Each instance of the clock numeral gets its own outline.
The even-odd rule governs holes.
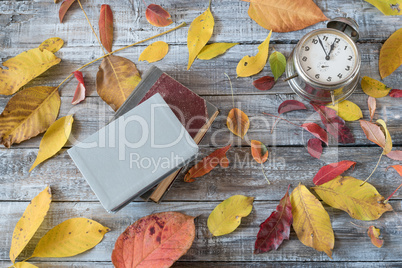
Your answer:
[[[338,76],[340,79],[343,77],[342,73],[339,73]]]
[[[331,82],[332,78],[333,77],[328,77],[327,80],[329,82]]]
[[[335,38],[335,41],[333,42],[338,43],[340,42],[340,39],[339,38]]]
[[[313,39],[312,42],[312,43],[317,44],[318,42],[318,40],[317,39]]]
[[[349,46],[345,46],[344,50],[346,50],[348,47]]]
[[[311,49],[307,46],[305,46],[305,51],[309,51]]]
[[[307,66],[307,71],[310,71],[312,68],[309,66]]]
[[[326,37],[325,35],[323,38],[324,41],[327,41],[328,39],[327,35]]]
[[[320,74],[316,74],[315,77],[317,79],[319,79],[320,78]]]
[[[350,61],[354,58],[351,56],[349,56],[348,59]]]
[[[347,71],[351,70],[350,69],[350,66],[348,66],[344,69]]]
[[[307,57],[305,55],[302,59],[304,62],[307,61]]]

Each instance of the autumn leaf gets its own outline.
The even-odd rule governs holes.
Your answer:
[[[387,16],[394,15],[402,15],[402,11],[401,10],[402,6],[400,6],[402,3],[402,1],[400,0],[392,0],[394,1],[386,0],[364,0],[367,2],[373,5],[381,11],[384,15],[389,15]]]
[[[86,89],[85,87],[83,75],[81,71],[75,71],[73,73],[75,77],[78,81],[78,84],[73,98],[71,104],[74,105],[78,104],[79,103],[85,99]]]
[[[48,39],[43,42],[42,43],[38,48],[42,51],[45,49],[51,52],[51,53],[55,53],[60,49],[61,49],[64,44],[64,42],[61,38],[57,37],[53,37]]]
[[[401,177],[402,175],[402,166],[400,165],[393,165],[389,167],[388,166],[387,170],[391,167],[395,169]],[[400,184],[396,189],[384,202],[385,203],[387,203],[390,199],[402,186],[402,184]]]
[[[386,155],[392,151],[392,149],[393,145],[391,136],[389,132],[386,124],[384,120],[380,119],[379,118],[376,122],[381,128],[385,135],[385,145],[384,149],[383,154]]]
[[[164,27],[169,25],[173,23],[171,16],[168,12],[159,5],[154,4],[150,4],[147,8],[145,13],[147,21],[152,25],[158,27]]]
[[[380,58],[378,64],[380,71],[381,78],[383,79],[393,73],[402,63],[402,28],[392,34],[387,40],[381,48],[380,53]]]
[[[264,163],[267,161],[269,152],[265,145],[262,142],[254,140],[251,140],[251,151],[253,158],[257,163],[261,164],[262,171],[266,180],[267,180],[268,184],[270,184],[270,182],[265,174],[263,164]]]
[[[231,145],[227,146],[216,150],[206,157],[205,157],[188,171],[184,178],[185,183],[186,182],[195,182],[194,178],[197,178],[203,176],[208,173],[213,169],[219,164],[224,168],[228,167],[229,163],[229,161],[226,156],[227,151],[230,149]]]
[[[327,131],[341,143],[344,144],[354,143],[355,139],[350,129],[346,126],[345,121],[338,116],[335,111],[325,106],[319,105],[312,103],[313,108],[319,113],[321,120],[326,127]]]
[[[322,141],[320,139],[314,138],[315,139],[311,139],[308,141],[307,148],[308,152],[311,156],[315,158],[320,159],[320,158],[322,154],[323,149],[322,145]]]
[[[284,55],[282,53],[275,51],[270,55],[269,60],[270,67],[275,79],[275,81],[285,72],[286,64],[286,59]]]
[[[307,109],[305,105],[302,103],[296,100],[286,100],[279,105],[278,109],[278,113],[281,114],[286,113],[291,111],[300,110],[305,110]]]
[[[259,52],[254,56],[251,57],[247,55],[243,57],[240,61],[237,66],[236,71],[238,77],[248,77],[254,75],[258,73],[263,69],[266,64],[268,58],[269,50],[269,44],[272,31],[270,31],[267,38],[266,38],[264,42],[259,45],[258,48]]]
[[[188,31],[187,41],[187,45],[189,53],[189,56],[187,70],[189,70],[192,64],[197,56],[207,43],[211,37],[213,32],[214,24],[214,20],[209,6],[206,11],[196,18],[191,24]]]
[[[38,267],[34,265],[24,261],[22,262],[15,263],[13,267],[18,268],[38,268]]]
[[[332,259],[332,250],[334,246],[334,235],[329,216],[319,200],[303,185],[299,184],[299,186],[294,189],[290,197],[292,207],[293,223],[293,227],[299,240],[305,245],[313,248],[319,251],[324,251]]]
[[[370,116],[370,122],[371,122],[374,116],[376,109],[376,98],[369,96],[368,101],[368,105]]]
[[[402,161],[402,151],[398,150],[393,151],[389,152],[386,156],[390,158],[391,159],[395,160]]]
[[[116,111],[124,102],[141,80],[140,75],[134,63],[127,59],[119,56],[110,55],[103,59],[96,77],[96,85],[99,96]]]
[[[225,53],[227,50],[234,46],[240,44],[238,43],[214,43],[204,46],[198,55],[197,58],[203,60],[209,60],[218,56]]]
[[[347,177],[338,176],[338,177],[330,181],[319,186],[313,187],[314,190],[323,201],[332,207],[342,210],[348,213],[352,218],[366,221],[378,219],[382,214],[388,211],[392,211],[392,207],[388,204],[384,204],[384,198],[378,192],[375,187],[368,183],[361,184],[364,182],[353,177],[345,176]]]
[[[380,229],[379,229],[374,226],[370,226],[368,229],[368,235],[370,238],[373,245],[379,248],[381,248],[382,247],[384,242],[383,240],[379,238],[380,234]]]
[[[309,132],[313,135],[318,138],[322,141],[328,145],[328,136],[326,131],[317,124],[315,123],[305,123],[301,125],[302,128]]]
[[[110,231],[110,229],[92,220],[84,218],[74,218],[67,220],[56,226],[46,233],[39,241],[31,257],[42,257],[40,258],[48,257],[53,258],[58,257],[67,257],[74,256],[95,247],[103,238],[106,233]]]
[[[52,198],[50,187],[46,187],[45,189],[34,198],[31,201],[27,207],[23,215],[17,223],[13,232],[10,250],[9,256],[12,261],[14,264],[15,260],[25,247],[33,236],[43,221],[49,209]]]
[[[319,22],[329,20],[322,12],[318,6],[311,0],[301,0],[297,1],[289,0],[283,0],[279,1],[275,0],[242,0],[251,3],[248,12],[249,16],[261,26],[269,30],[276,32],[288,32],[300,30]]]
[[[169,48],[169,46],[166,42],[160,41],[158,41],[153,43],[146,47],[142,53],[140,54],[139,61],[147,61],[150,63],[158,61],[164,58],[168,52]]]
[[[330,181],[334,179],[343,173],[351,167],[356,165],[356,162],[345,160],[339,162],[330,164],[322,167],[313,178],[313,183],[316,185],[320,185]]]
[[[164,268],[169,267],[189,250],[195,238],[195,232],[194,217],[189,216],[178,212],[164,212],[154,214],[141,218],[127,228],[118,238],[115,244],[111,257],[113,264],[116,268],[147,267],[153,267]]]
[[[51,87],[33,87],[24,89],[13,96],[9,101],[0,116],[0,143],[9,148],[14,143],[19,143],[34,137],[43,132],[56,120],[59,111],[61,100],[57,88]]]
[[[274,77],[269,76],[265,76],[253,81],[253,86],[257,88],[258,90],[262,90],[263,91],[272,89],[272,88],[275,84],[275,82]]]
[[[101,7],[99,22],[99,26],[100,40],[102,44],[108,52],[112,52],[113,36],[113,14],[111,9],[109,5],[105,4],[104,3]]]
[[[30,172],[39,164],[53,156],[64,146],[68,139],[70,135],[72,127],[72,124],[74,120],[72,115],[68,115],[59,119],[50,126],[44,135],[42,139],[39,147],[39,151],[36,159],[29,171]]]
[[[61,5],[59,11],[59,17],[60,23],[62,23],[65,15],[66,14],[68,10],[75,1],[76,0],[64,0]]]
[[[383,148],[383,154],[385,155],[392,151],[392,142],[391,137],[387,129],[385,124],[385,128],[383,133],[383,131],[379,125],[364,120],[360,120],[360,124],[368,140],[369,140],[375,143],[382,148]],[[376,122],[379,122],[382,124],[386,123],[382,120]],[[385,131],[386,134],[384,134]]]
[[[59,63],[62,59],[57,58],[53,53],[46,49],[43,43],[40,47],[29,50],[22,53],[18,55],[3,62],[3,66],[6,67],[1,70],[0,75],[0,94],[5,95],[11,95],[18,91],[21,87],[25,85],[30,81],[38,76],[43,73],[51,67]]]
[[[254,197],[249,197],[241,195],[235,195],[230,197],[219,204],[211,213],[208,218],[207,224],[210,232],[215,236],[220,236],[228,234],[234,231],[240,225],[242,217],[247,217],[251,213]]]
[[[398,89],[392,89],[389,94],[391,96],[389,97],[397,98],[401,98],[402,96],[402,90]]]
[[[355,121],[361,119],[359,118],[363,118],[363,114],[360,108],[354,103],[350,101],[346,100],[339,102],[334,105],[330,104],[327,105],[327,107],[336,111],[338,116],[345,120],[346,121]]]
[[[384,97],[388,95],[391,89],[384,84],[372,78],[366,76],[362,78],[361,85],[363,91],[368,95],[375,98],[380,98]]]
[[[289,240],[290,228],[291,224],[293,223],[292,208],[289,195],[289,187],[284,197],[280,201],[275,211],[260,225],[260,229],[257,235],[254,252],[256,254],[268,252],[279,247],[285,239]]]
[[[250,126],[250,122],[248,117],[244,112],[237,108],[234,108],[230,110],[230,111],[227,118],[227,126],[230,131],[234,134],[242,138],[245,136]]]

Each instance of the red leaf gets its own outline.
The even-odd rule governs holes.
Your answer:
[[[278,113],[281,114],[296,110],[305,110],[307,109],[305,105],[302,103],[296,100],[287,100],[283,102],[282,102],[279,107],[278,109]]]
[[[118,238],[116,242],[111,256],[113,264],[116,268],[147,267],[169,267],[177,260],[188,251],[194,241],[195,233],[194,217],[189,216],[178,212],[163,212],[144,217],[140,219],[126,229]]]
[[[169,25],[173,23],[171,16],[167,11],[160,6],[154,4],[150,4],[147,8],[145,13],[147,21],[152,25],[158,27],[164,27]]]
[[[70,7],[75,1],[76,0],[64,0],[60,7],[59,12],[59,18],[61,24],[62,22],[64,17]]]
[[[229,163],[229,161],[226,156],[226,152],[230,149],[231,145],[227,146],[216,150],[206,157],[204,158],[189,170],[184,179],[185,182],[191,182],[196,181],[192,178],[197,178],[202,176],[208,173],[219,164],[224,168],[228,167]]]
[[[340,175],[351,167],[356,165],[356,162],[346,160],[336,163],[332,163],[321,168],[318,172],[313,179],[314,184],[318,186],[319,185],[323,184],[335,178]]]
[[[324,106],[311,103],[313,107],[319,114],[323,123],[326,127],[328,132],[334,137],[337,138],[338,142],[345,144],[352,143],[356,142],[351,131],[346,125],[344,120],[338,116],[336,111]]]
[[[275,82],[274,77],[269,76],[265,76],[253,81],[252,85],[253,84],[258,90],[262,90],[263,91],[272,89],[272,88],[275,84]]]
[[[82,72],[78,71],[73,72],[73,73],[75,77],[78,81],[79,82],[76,89],[72,102],[73,105],[75,105],[79,103],[85,99],[86,88],[85,87],[83,76]]]
[[[99,22],[99,26],[100,38],[101,42],[107,51],[110,52],[112,51],[113,35],[113,14],[111,9],[109,5],[103,4],[101,7]]]
[[[365,120],[359,120],[360,122],[361,127],[366,135],[367,139],[375,143],[381,147],[381,148],[385,149],[386,145],[386,139],[384,134],[380,127],[376,124],[369,122]]]
[[[289,239],[290,229],[291,224],[293,223],[292,208],[289,195],[289,186],[285,196],[281,200],[275,211],[260,225],[260,229],[257,236],[254,253],[257,254],[261,253],[268,252],[274,249],[276,250],[282,243],[284,239]]]
[[[326,131],[317,124],[315,123],[306,123],[300,126],[328,145],[328,136]]]
[[[383,240],[379,238],[380,234],[380,230],[374,227],[375,226],[370,226],[368,229],[368,236],[370,237],[372,244],[379,248],[381,248],[382,247],[384,242]]]
[[[398,89],[392,89],[389,94],[391,97],[396,98],[401,98],[402,96],[402,90]]]
[[[402,151],[398,150],[394,150],[396,151],[392,151],[386,155],[388,157],[394,160],[402,161]]]
[[[401,177],[402,175],[402,165],[391,165],[393,166],[389,166],[395,169]]]
[[[376,109],[376,98],[369,96],[368,101],[368,105],[370,116],[370,122],[371,122],[374,116]]]
[[[308,153],[313,157],[320,159],[320,157],[322,153],[323,149],[322,145],[322,141],[319,139],[315,138],[309,140],[307,146]]]

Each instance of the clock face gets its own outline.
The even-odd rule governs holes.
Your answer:
[[[358,55],[355,43],[351,40],[346,38],[341,34],[334,31],[323,30],[314,33],[305,40],[301,47],[299,55],[299,61],[302,69],[307,76],[314,81],[321,84],[330,84],[332,85],[344,82],[346,80],[353,74],[357,63],[357,59]]]

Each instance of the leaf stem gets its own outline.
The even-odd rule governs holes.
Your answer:
[[[400,185],[396,188],[396,189],[384,202],[384,204],[388,203],[390,199],[402,186],[402,184]]]
[[[184,22],[179,25],[171,29],[153,36],[143,40],[136,42],[132,44],[119,49],[115,50],[96,59],[82,66],[75,71],[78,71],[102,59],[115,53],[128,48],[145,42],[163,35],[176,30],[182,27],[188,25]],[[57,87],[58,88],[70,78],[73,74],[72,72],[71,74],[64,79]]]
[[[359,186],[363,186],[371,177],[374,173],[378,166],[383,155],[383,153],[381,153],[380,157],[374,169],[367,179]]]
[[[277,118],[273,125],[271,130],[271,134],[272,134],[274,130],[276,125],[281,119],[279,118]]]
[[[227,73],[224,73],[228,78],[230,85],[232,96],[233,109],[234,108],[235,108],[234,100],[234,96],[232,84],[231,80]]]
[[[270,116],[272,116],[285,121],[295,126],[300,127],[302,127],[292,122],[288,121],[288,120],[283,118],[279,116],[274,115],[267,113],[263,112],[263,114]]]
[[[268,183],[269,184],[271,184],[266,175],[264,169],[263,163],[261,163],[261,166],[262,172],[264,176]]]

